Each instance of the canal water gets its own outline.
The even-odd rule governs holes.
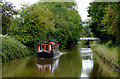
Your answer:
[[[118,73],[116,72],[108,65],[93,52],[91,48],[87,47],[85,47],[77,46],[73,48],[68,50],[62,50],[60,55],[59,58],[49,59],[37,58],[36,55],[25,57],[27,58],[17,59],[19,60],[10,61],[6,63],[2,63],[2,77],[118,77]]]

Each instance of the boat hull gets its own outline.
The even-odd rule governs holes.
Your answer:
[[[44,52],[39,52],[35,53],[37,54],[37,57],[44,58],[52,58],[59,55],[60,52],[58,51],[54,53]]]

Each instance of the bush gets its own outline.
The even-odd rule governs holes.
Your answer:
[[[107,47],[112,47],[113,46],[113,42],[111,40],[109,41],[104,45]]]
[[[20,42],[14,38],[6,35],[0,35],[0,39],[2,39],[2,54],[1,52],[2,56],[2,60],[4,61],[12,59],[14,59],[18,58],[23,57],[30,54],[30,53],[27,48],[27,47],[22,44],[20,43],[22,42]]]

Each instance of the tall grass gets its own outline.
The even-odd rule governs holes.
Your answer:
[[[108,48],[104,45],[98,44],[94,43],[96,44],[91,44],[91,48],[96,52],[103,56],[107,59],[109,59],[113,61],[114,63],[118,64],[118,48]]]
[[[2,53],[1,52],[0,54],[2,54],[2,59],[4,61],[5,61],[18,58],[23,57],[30,54],[30,53],[27,48],[27,47],[22,44],[20,43],[22,42],[20,42],[13,37],[12,37],[5,35],[0,35],[0,39],[2,39]]]

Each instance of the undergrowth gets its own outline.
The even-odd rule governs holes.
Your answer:
[[[96,52],[103,56],[107,59],[109,59],[113,61],[114,63],[118,64],[118,47],[113,48],[109,48],[102,44],[93,43],[95,44],[91,44],[91,48]]]
[[[1,47],[2,53],[0,53],[2,56],[2,61],[7,61],[13,59],[17,59],[23,57],[24,57],[31,54],[31,52],[29,52],[27,47],[22,44],[20,43],[22,42],[20,42],[13,37],[12,37],[5,35],[0,35],[0,39],[2,39],[2,49]]]

